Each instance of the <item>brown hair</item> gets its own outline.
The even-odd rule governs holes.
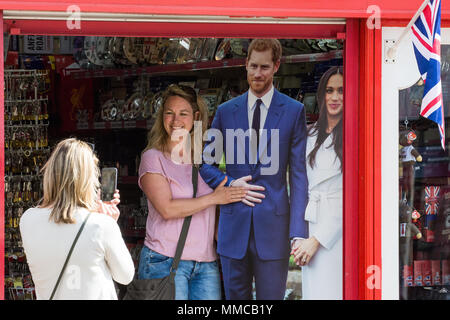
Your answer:
[[[249,59],[251,56],[252,51],[254,50],[259,52],[268,50],[272,50],[272,61],[275,63],[281,59],[282,53],[282,48],[281,44],[278,39],[255,39],[251,41],[251,42],[248,49],[248,53],[247,58]]]
[[[317,100],[319,107],[319,117],[316,123],[308,128],[308,135],[311,136],[317,133],[318,136],[313,149],[308,156],[310,166],[313,168],[315,164],[315,160],[316,154],[320,147],[325,141],[329,134],[326,132],[328,125],[327,113],[325,97],[326,93],[326,88],[329,80],[333,75],[338,74],[343,75],[343,68],[340,66],[334,66],[327,70],[322,76],[319,82],[317,94]],[[342,150],[343,146],[342,117],[333,129],[333,140],[331,145],[326,148],[331,148],[333,145],[337,157],[340,161],[341,165],[341,172],[343,165],[342,161],[343,159]]]
[[[164,127],[163,115],[166,102],[171,96],[178,96],[188,101],[192,108],[194,116],[197,111],[201,112],[199,121],[202,121],[202,137],[208,126],[208,108],[206,102],[202,97],[198,96],[193,88],[186,86],[171,84],[163,93],[161,106],[157,112],[155,122],[148,134],[148,143],[146,147],[143,151],[144,152],[150,149],[156,149],[164,153],[168,142],[170,138]],[[193,132],[191,132],[191,141],[194,141],[193,136]],[[192,143],[192,150],[195,143]]]

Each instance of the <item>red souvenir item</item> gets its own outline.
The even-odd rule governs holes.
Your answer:
[[[404,265],[403,268],[403,283],[404,287],[410,287],[414,286],[413,275],[413,269],[412,265]]]
[[[435,236],[434,232],[435,226],[434,226],[438,211],[439,207],[440,186],[428,186],[424,188],[425,194],[425,221],[424,232],[425,236],[424,239],[426,242],[435,242]]]
[[[422,260],[415,260],[414,263],[414,285],[417,286],[423,286],[423,268]]]
[[[426,187],[425,188],[425,211],[426,215],[436,215],[438,211],[439,202],[440,188],[439,186],[428,186]]]

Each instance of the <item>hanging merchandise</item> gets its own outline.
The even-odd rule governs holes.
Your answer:
[[[49,157],[50,151],[48,144],[48,113],[47,108],[48,96],[40,94],[45,87],[47,72],[40,70],[5,70],[5,209],[6,213],[5,220],[5,253],[7,262],[5,270],[5,286],[9,299],[16,300],[28,300],[35,299],[34,287],[23,250],[19,229],[19,221],[24,211],[37,204],[42,195],[41,169]]]
[[[206,39],[196,38],[190,38],[192,39],[187,39],[185,40],[189,40],[189,47],[188,58],[185,62],[196,62],[200,61],[205,40]]]
[[[400,134],[399,142],[401,146],[400,153],[400,158],[402,165],[403,178],[402,189],[403,194],[401,199],[408,199],[408,201],[412,201],[411,197],[413,194],[414,180],[415,176],[414,171],[414,166],[416,162],[422,162],[422,157],[418,151],[414,148],[413,143],[417,137],[413,130],[409,130]]]
[[[59,84],[59,89],[56,93],[56,99],[55,104],[59,107],[60,131],[63,132],[70,132],[75,130],[78,128],[86,128],[93,119],[94,108],[95,104],[93,99],[94,95],[93,83],[93,79],[82,79],[80,80],[67,78]]]
[[[400,225],[399,236],[399,245],[400,261],[402,265],[411,266],[413,258],[413,239],[420,239],[422,236],[420,230],[414,222],[413,224],[413,213],[416,220],[418,218],[417,213],[412,207],[408,205],[405,201],[401,200],[399,204],[399,221]]]
[[[169,39],[165,53],[164,58],[163,60],[164,64],[173,64],[177,63],[177,59],[179,54],[180,48],[182,48],[181,44],[180,43],[180,39],[176,38]]]
[[[73,56],[75,60],[78,64],[81,69],[90,69],[94,67],[94,66],[89,60],[84,50],[84,37],[80,36],[76,36],[78,37],[73,37]]]
[[[231,52],[231,39],[223,39],[221,43],[219,45],[216,52],[215,56],[215,60],[219,61],[229,57]]]
[[[215,55],[217,44],[218,46],[219,39],[215,38],[207,38],[204,43],[202,51],[201,59],[199,60],[204,61],[210,61],[214,59],[214,53]]]
[[[148,92],[144,97],[143,102],[143,106],[141,118],[144,119],[148,119],[152,117],[153,111],[153,107],[152,103],[154,95],[154,93],[152,92]]]
[[[439,186],[428,186],[424,188],[425,192],[425,207],[426,215],[432,215],[436,216],[437,213],[439,208],[439,204],[440,188]]]
[[[110,42],[109,45],[109,49],[112,55],[114,62],[118,65],[131,65],[131,63],[126,57],[124,51],[124,44],[125,38],[118,37],[114,37]]]
[[[440,186],[428,186],[424,188],[425,194],[425,218],[424,231],[425,235],[424,240],[427,242],[435,242],[435,232],[434,234],[435,227],[435,223],[439,207]]]
[[[152,57],[157,47],[157,44],[158,38],[144,38],[142,41],[142,60],[147,64],[148,64],[152,63]]]
[[[125,56],[130,62],[130,63],[135,65],[138,64],[142,64],[145,62],[144,55],[144,40],[141,38],[125,38],[123,46],[123,51],[125,55]]]

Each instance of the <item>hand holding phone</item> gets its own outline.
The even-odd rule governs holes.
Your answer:
[[[98,200],[98,213],[104,214],[109,216],[113,218],[116,221],[118,221],[120,215],[120,211],[117,206],[120,202],[120,195],[119,190],[115,190],[114,197],[114,199],[110,201],[103,201],[99,199]]]
[[[109,167],[107,168],[103,168],[101,172],[101,200],[104,201],[109,201],[113,200],[115,191],[116,191],[117,187],[117,180],[118,172],[117,168],[113,167]]]

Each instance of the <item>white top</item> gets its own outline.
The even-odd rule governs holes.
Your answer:
[[[254,95],[250,89],[248,92],[248,110],[249,128],[251,129],[252,127],[253,115],[256,105],[256,100],[261,98],[262,102],[260,106],[260,133],[264,126],[265,122],[272,99],[274,92],[274,86],[272,85],[270,90],[263,96],[259,98]]]
[[[416,162],[416,159],[412,153],[412,152],[414,149],[413,145],[402,147],[400,152],[401,154],[401,158],[402,162],[407,162],[412,161]]]
[[[117,300],[117,295],[113,281],[123,284],[129,284],[133,278],[135,270],[133,261],[123,239],[118,225],[111,217],[97,213],[92,213],[83,230],[74,249],[58,288],[53,299],[58,300]],[[49,221],[50,209],[42,208],[30,208],[22,216],[20,220],[20,229],[24,250],[35,287],[37,299],[49,299],[74,239],[88,213],[86,209],[78,209],[74,214],[75,224],[54,223]]]

